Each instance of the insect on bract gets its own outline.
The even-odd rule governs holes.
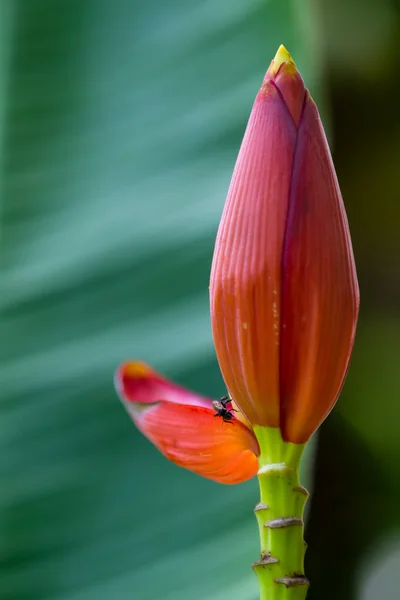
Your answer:
[[[228,396],[220,398],[220,402],[216,400],[212,402],[213,407],[216,411],[213,417],[222,417],[224,422],[230,422],[234,417],[232,411],[236,410],[232,408],[227,408],[227,404],[231,402],[231,398]]]

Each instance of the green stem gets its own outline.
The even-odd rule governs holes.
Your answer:
[[[260,446],[259,468],[258,475],[261,496],[260,503],[254,508],[259,527],[261,547],[260,560],[252,565],[259,582],[261,600],[305,600],[309,583],[304,574],[304,558],[306,547],[303,537],[304,528],[303,519],[304,507],[308,497],[308,491],[299,484],[299,471],[300,461],[305,445],[295,444],[283,441],[279,428],[268,428],[256,426],[254,430]]]

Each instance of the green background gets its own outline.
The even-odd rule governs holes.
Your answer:
[[[125,358],[143,358],[163,373],[211,397],[225,394],[211,340],[208,307],[208,279],[214,239],[238,148],[256,91],[280,42],[287,45],[319,105],[330,137],[350,223],[361,288],[362,307],[355,350],[349,376],[338,406],[319,434],[306,482],[314,490],[307,530],[307,573],[311,580],[309,599],[398,599],[400,471],[400,301],[399,250],[400,224],[399,7],[388,0],[269,0],[84,0],[2,0],[0,4],[0,298],[0,388],[0,599],[5,600],[198,600],[256,600],[257,584],[249,565],[258,555],[257,525],[252,510],[258,496],[256,481],[228,488],[202,479],[167,462],[135,429],[117,400],[112,381],[115,368]]]

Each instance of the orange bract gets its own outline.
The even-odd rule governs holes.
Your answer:
[[[221,483],[234,484],[250,479],[257,471],[258,444],[252,430],[235,417],[227,424],[219,417],[214,417],[215,411],[212,407],[211,401],[195,394],[167,380],[143,363],[127,362],[119,368],[116,375],[116,385],[124,405],[137,427],[166,457],[177,464],[205,477]]]

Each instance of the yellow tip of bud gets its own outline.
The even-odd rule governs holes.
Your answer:
[[[279,69],[282,64],[286,62],[290,62],[294,64],[295,65],[294,61],[292,57],[285,47],[281,44],[273,60],[273,69],[275,74]]]

